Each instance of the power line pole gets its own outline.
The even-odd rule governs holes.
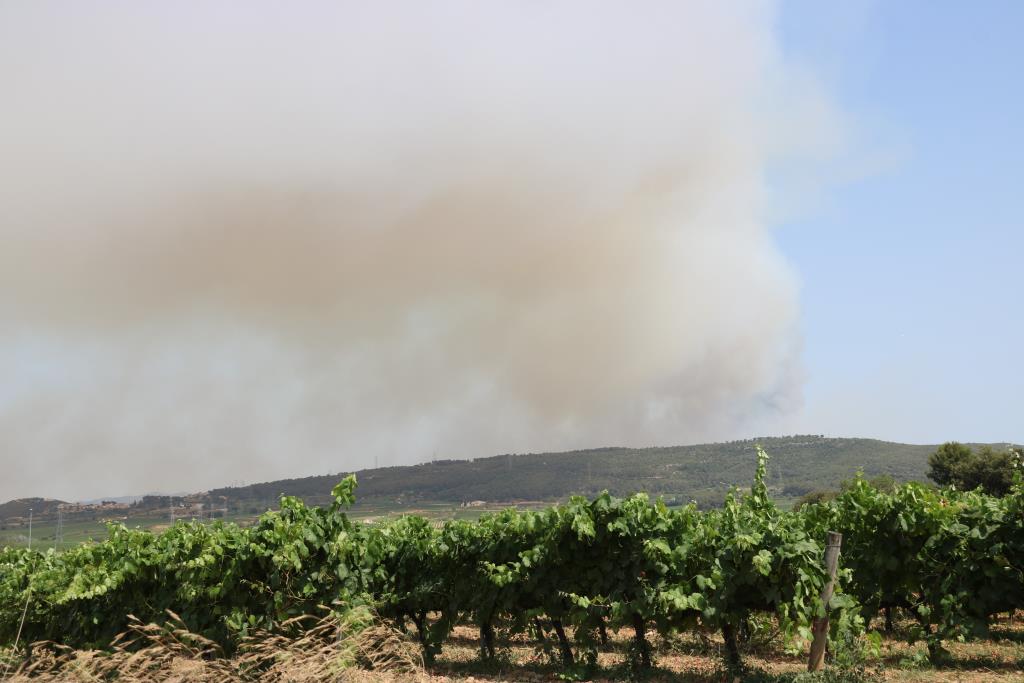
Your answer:
[[[170,503],[170,525],[173,526],[175,522],[174,504],[173,500],[173,496],[169,497]]]
[[[29,507],[29,519],[28,542],[28,549],[31,550],[32,542],[32,527],[33,509]]]
[[[62,513],[62,508],[58,506],[58,518],[56,527],[55,531],[54,542],[54,551],[58,550],[59,545],[62,541],[63,530]]]

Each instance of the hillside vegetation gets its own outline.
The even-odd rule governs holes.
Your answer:
[[[35,516],[55,514],[59,506],[64,505],[64,501],[53,499],[37,498],[25,498],[13,500],[0,504],[0,520],[10,518],[20,518],[28,516],[30,509]]]
[[[718,507],[729,488],[746,485],[749,463],[759,443],[774,454],[774,464],[766,487],[784,508],[809,493],[834,491],[860,471],[868,478],[891,477],[895,482],[928,481],[929,459],[939,445],[912,445],[868,439],[799,435],[687,446],[643,448],[604,448],[552,453],[508,454],[470,460],[438,460],[418,465],[358,470],[361,485],[359,510],[376,515],[384,511],[420,510],[433,505],[449,510],[461,503],[485,501],[490,509],[516,502],[548,503],[562,501],[573,495],[594,496],[605,490],[618,497],[641,491],[675,505],[695,502],[702,508]],[[325,494],[344,472],[217,489],[184,496],[147,495],[130,504],[64,505],[64,523],[93,522],[92,533],[103,536],[102,520],[115,519],[131,525],[149,525],[155,520],[169,521],[171,503],[177,508],[174,516],[199,519],[228,518],[243,521],[275,507],[281,495],[293,496],[310,505],[329,505],[330,497]],[[20,499],[0,505],[0,542],[21,543],[9,533],[24,534],[29,506],[33,508],[41,539],[52,536],[59,500]],[[991,444],[997,451],[1004,452],[1006,444]]]
[[[670,503],[696,502],[702,507],[720,506],[725,490],[749,483],[749,465],[759,443],[773,454],[773,466],[767,486],[778,499],[794,499],[816,489],[833,489],[862,470],[866,476],[889,475],[898,481],[926,481],[929,456],[938,445],[913,445],[858,438],[826,438],[812,434],[697,445],[650,448],[604,448],[557,453],[509,454],[471,460],[439,460],[415,466],[391,467],[358,471],[361,501],[385,500],[408,503],[437,501],[458,502],[479,500],[493,502],[564,500],[574,494],[593,496],[603,490],[621,496],[640,491],[665,498]],[[311,504],[328,502],[323,493],[338,480],[335,474],[211,490],[209,497],[228,500],[233,507],[276,501],[280,495],[296,496]]]

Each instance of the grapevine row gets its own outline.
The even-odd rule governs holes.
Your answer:
[[[722,631],[729,660],[738,662],[737,636],[754,613],[772,613],[792,648],[809,638],[811,620],[827,610],[818,597],[827,578],[821,563],[826,530],[844,534],[839,587],[829,606],[833,635],[858,633],[879,609],[895,606],[910,610],[936,657],[944,640],[983,634],[993,614],[1024,606],[1024,514],[1021,482],[1007,498],[932,489],[910,483],[887,495],[860,480],[833,501],[786,513],[773,504],[764,482],[767,457],[761,452],[753,487],[744,495],[729,494],[722,509],[701,512],[693,506],[671,509],[640,494],[621,500],[604,494],[590,500],[578,497],[541,511],[506,510],[474,521],[451,521],[438,528],[417,515],[377,524],[354,523],[343,510],[354,501],[355,479],[349,476],[334,489],[334,504],[317,509],[287,496],[253,525],[178,523],[160,535],[112,525],[109,539],[59,553],[9,549],[0,550],[0,643],[12,643],[24,609],[23,639],[52,640],[76,647],[103,645],[127,626],[128,615],[159,622],[170,609],[194,629],[230,648],[253,629],[275,629],[294,616],[364,604],[416,634],[428,659],[439,653],[456,623],[472,623],[479,629],[482,656],[495,656],[497,628],[550,636],[566,666],[592,662],[608,629],[632,628],[635,655],[641,665],[651,663],[647,631],[674,632],[698,626]]]

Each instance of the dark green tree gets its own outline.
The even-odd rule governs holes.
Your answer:
[[[1008,450],[997,451],[986,445],[977,453],[964,474],[964,488],[971,488],[980,487],[990,495],[1003,496],[1009,492],[1013,483],[1013,469],[1015,458],[1012,452]]]
[[[1012,450],[997,451],[989,446],[983,447],[976,452],[966,445],[956,442],[947,442],[929,457],[930,470],[927,476],[941,486],[954,486],[962,490],[972,490],[979,488],[992,495],[1003,496],[1009,492],[1013,483],[1014,464],[1016,459]]]
[[[956,485],[960,488],[963,472],[971,465],[974,455],[970,447],[958,442],[946,442],[937,449],[929,458],[930,469],[927,476],[940,486]]]

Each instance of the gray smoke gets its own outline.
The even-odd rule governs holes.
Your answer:
[[[237,480],[250,481],[428,459],[609,444],[650,445],[727,438],[776,424],[800,402],[796,282],[771,240],[765,173],[829,143],[828,105],[778,53],[771,6],[732,3],[448,2],[53,3],[38,1],[0,6],[0,75],[4,103],[0,140],[0,446],[5,468],[0,497],[39,495],[74,497],[202,488]]]

